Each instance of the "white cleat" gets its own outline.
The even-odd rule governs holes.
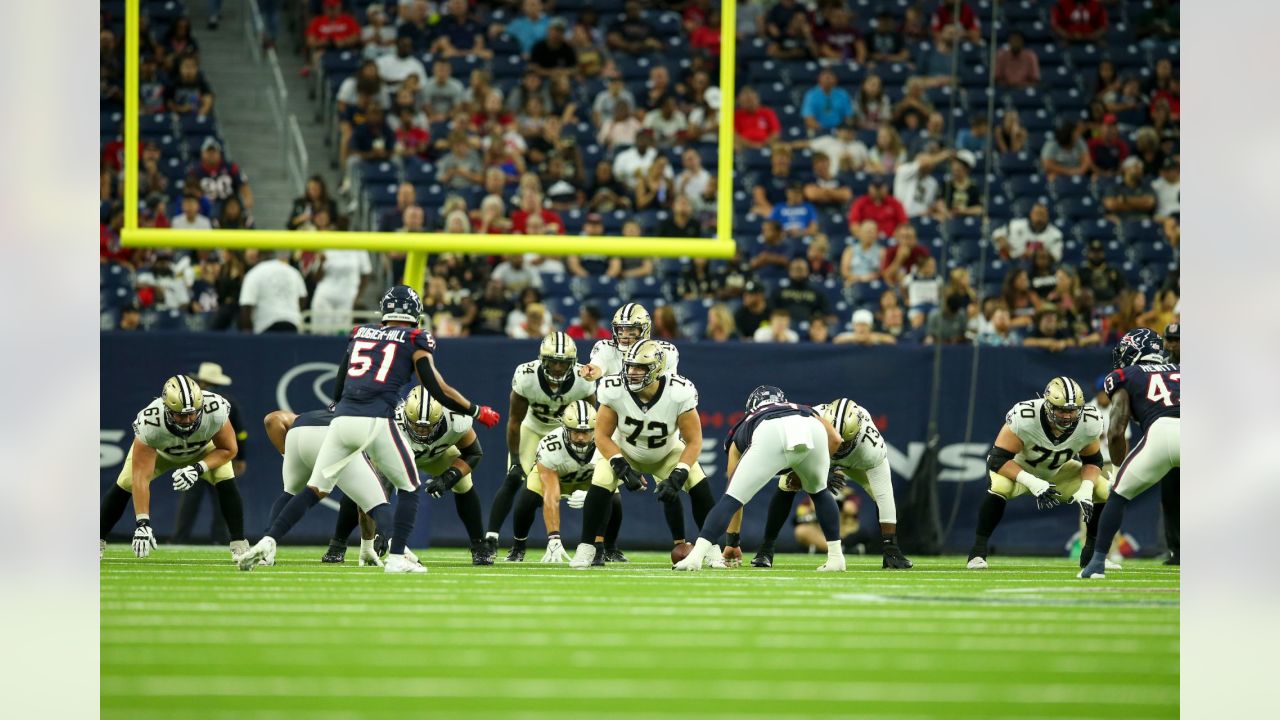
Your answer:
[[[1109,559],[1105,559],[1104,564],[1105,570],[1109,571],[1116,570],[1121,570],[1122,568],[1121,564],[1112,560],[1108,558]]]
[[[419,558],[406,546],[404,553],[404,557],[408,560],[414,563],[421,565]]]
[[[405,555],[388,554],[383,568],[385,573],[401,573],[418,574],[428,572],[426,568],[417,562],[411,562]]]
[[[274,558],[276,547],[276,541],[269,536],[264,536],[257,544],[235,559],[236,563],[240,570],[245,571],[250,571],[263,559],[269,557]]]
[[[704,556],[703,561],[707,567],[715,569],[727,569],[728,567],[723,557],[723,553],[721,547],[717,544],[711,546],[706,555]]]
[[[100,538],[99,545],[99,560],[103,559],[105,551],[106,545],[106,541],[101,539]]]
[[[846,571],[846,563],[843,555],[837,556],[829,556],[826,562],[817,568],[817,572],[841,572]]]
[[[988,569],[988,565],[986,559],[980,556],[976,556],[968,561],[967,569],[978,570]]]
[[[590,568],[595,558],[596,553],[596,549],[593,544],[587,543],[580,543],[577,548],[574,556],[569,564],[570,568],[578,570],[585,570]]]
[[[234,540],[229,543],[229,548],[232,560],[234,561],[241,555],[242,555],[250,549],[247,540]]]

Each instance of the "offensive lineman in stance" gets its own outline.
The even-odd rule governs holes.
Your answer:
[[[1086,562],[1095,545],[1101,509],[1107,501],[1109,493],[1106,481],[1102,476],[1103,460],[1101,450],[1102,419],[1095,408],[1086,406],[1083,390],[1074,379],[1056,376],[1046,386],[1043,397],[1018,403],[1009,412],[988,456],[989,482],[988,494],[979,509],[976,536],[967,565],[968,569],[987,569],[988,540],[996,528],[1010,499],[1027,494],[1034,496],[1038,510],[1053,508],[1062,502],[1079,504],[1084,513],[1086,526],[1081,565]]]
[[[541,438],[558,429],[563,411],[578,400],[588,399],[594,404],[595,384],[577,372],[582,366],[577,365],[577,349],[573,339],[563,332],[552,332],[542,339],[537,360],[519,365],[513,373],[509,415],[506,430],[509,470],[492,503],[483,549],[491,565],[497,550],[501,527],[511,510],[514,501],[533,469],[534,460]],[[523,560],[526,535],[517,530],[515,543],[507,559],[511,561]],[[613,510],[616,521],[621,522],[620,501]]]
[[[1077,577],[1103,579],[1110,545],[1122,522],[1125,508],[1130,501],[1180,466],[1180,365],[1167,363],[1160,336],[1145,327],[1127,332],[1113,350],[1113,371],[1104,379],[1104,390],[1111,398],[1108,442],[1112,458],[1125,457],[1117,472],[1111,500],[1102,515],[1098,531],[1101,537],[1090,558],[1082,553],[1082,563],[1086,563]],[[1125,432],[1131,420],[1140,424],[1142,437],[1132,450],[1128,450]]]
[[[828,546],[828,558],[818,571],[842,571],[846,569],[839,528],[839,509],[830,491],[831,459],[843,441],[828,420],[809,407],[787,402],[780,388],[765,385],[754,389],[746,403],[747,415],[731,429],[726,440],[728,487],[702,526],[699,538],[687,556],[674,565],[675,570],[700,570],[707,553],[720,551],[713,542],[727,527],[733,515],[776,475],[789,468],[812,499]]]
[[[235,432],[229,421],[229,403],[219,395],[201,389],[196,381],[182,374],[166,380],[161,396],[150,403],[139,413],[133,425],[135,437],[116,482],[103,497],[100,521],[100,559],[105,551],[107,535],[120,518],[132,495],[135,514],[135,529],[132,545],[137,558],[146,558],[157,545],[149,519],[150,499],[149,485],[156,477],[171,471],[173,489],[187,491],[202,479],[215,485],[231,539],[230,548],[233,557],[248,549],[243,527],[243,507],[231,463],[237,453]]]
[[[377,471],[405,495],[397,505],[393,526],[389,504],[380,484],[364,478],[344,484],[341,488],[381,527],[393,527],[390,551],[384,569],[390,573],[422,573],[427,569],[408,560],[403,553],[417,513],[417,473],[405,437],[392,418],[402,388],[416,376],[447,408],[478,419],[489,428],[497,423],[500,415],[488,407],[475,405],[443,382],[433,364],[435,341],[431,334],[418,328],[422,311],[421,299],[411,287],[400,285],[390,288],[381,300],[382,325],[364,325],[354,328],[335,381],[335,415],[321,447],[308,486],[312,491],[299,493],[280,510],[267,534],[237,561],[241,570],[251,570],[257,562],[274,550],[277,538],[282,536],[339,483],[345,468],[365,455]]]

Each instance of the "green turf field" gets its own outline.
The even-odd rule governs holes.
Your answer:
[[[269,718],[321,720],[368,718],[696,718],[703,720],[754,718],[1127,718],[1178,717],[1179,572],[1150,561],[1132,561],[1103,581],[1077,581],[1074,561],[992,557],[993,570],[965,571],[963,558],[922,558],[911,571],[882,571],[877,558],[850,556],[850,571],[832,575],[813,572],[822,556],[780,555],[774,568],[674,574],[664,553],[634,553],[631,563],[582,572],[534,562],[474,569],[465,550],[437,550],[424,556],[429,574],[385,576],[380,569],[342,565],[319,564],[320,548],[281,548],[277,566],[242,574],[233,567],[225,549],[160,547],[148,560],[135,560],[127,545],[112,545],[101,569],[101,705],[103,718],[264,720]]]

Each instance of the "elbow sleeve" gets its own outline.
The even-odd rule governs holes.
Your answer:
[[[344,356],[336,375],[334,383],[333,402],[335,405],[341,400],[348,368],[348,357]]]
[[[1100,469],[1103,467],[1104,463],[1102,454],[1100,451],[1089,455],[1081,455],[1080,458],[1083,465],[1092,465]]]
[[[1014,460],[1015,454],[1003,448],[994,445],[988,455],[987,462],[988,469],[992,472],[999,473],[1000,469],[1009,461]]]
[[[472,444],[465,448],[460,449],[460,459],[468,465],[474,473],[483,456],[483,450],[478,437]]]
[[[444,392],[427,357],[420,357],[416,363],[416,368],[420,378],[429,395],[438,401],[446,408],[454,412],[474,416],[473,406],[465,405],[459,403]]]

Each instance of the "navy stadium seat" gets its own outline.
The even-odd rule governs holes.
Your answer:
[[[1140,219],[1123,222],[1120,229],[1123,237],[1129,244],[1163,242],[1163,230],[1158,224],[1149,219]]]

